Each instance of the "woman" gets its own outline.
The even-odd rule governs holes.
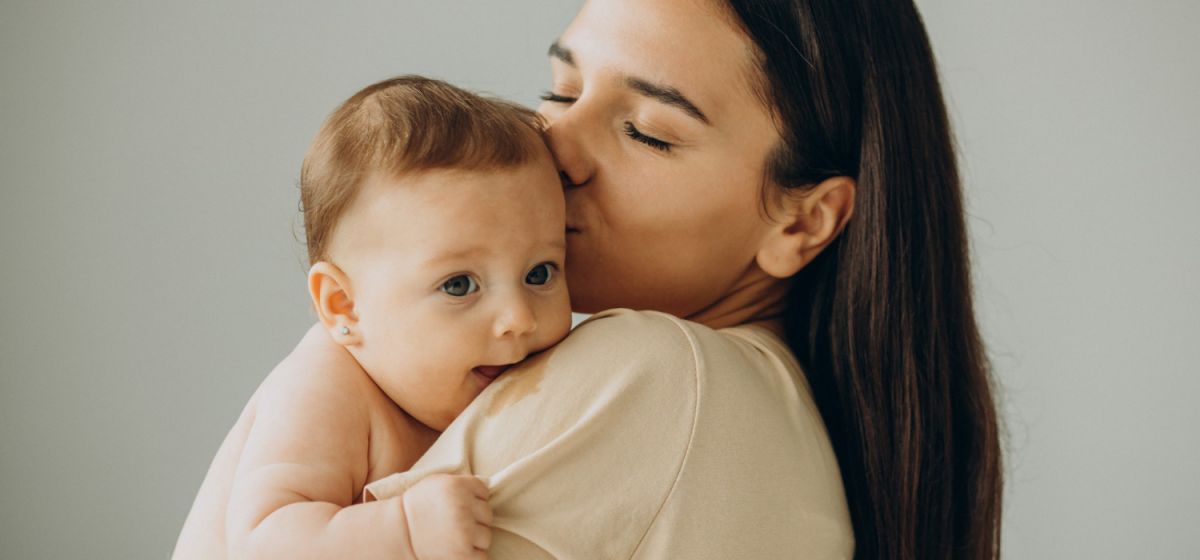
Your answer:
[[[369,489],[379,498],[401,494],[407,484],[433,471],[468,471],[489,479],[495,516],[492,557],[857,558],[991,558],[998,555],[1001,479],[997,424],[985,358],[973,316],[962,203],[945,111],[923,24],[910,0],[808,0],[780,1],[590,0],[550,50],[554,81],[541,109],[551,123],[548,136],[568,192],[568,281],[575,310],[591,312],[617,307],[659,311],[600,313],[556,348],[512,371],[480,397],[410,472],[380,481]]]

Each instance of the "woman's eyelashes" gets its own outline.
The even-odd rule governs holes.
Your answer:
[[[672,144],[647,135],[639,131],[632,122],[624,122],[624,131],[627,136],[636,141],[647,145],[659,151],[668,152],[671,150]]]
[[[576,98],[559,95],[549,91],[544,93],[539,97],[544,101],[555,103],[573,103],[578,100]]]

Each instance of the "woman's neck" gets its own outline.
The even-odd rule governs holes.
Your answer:
[[[786,296],[791,283],[790,280],[774,278],[754,266],[751,271],[720,299],[703,309],[688,315],[686,319],[717,329],[749,324],[754,324],[768,329],[779,336],[783,336],[782,319],[786,304]]]

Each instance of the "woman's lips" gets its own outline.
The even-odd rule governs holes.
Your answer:
[[[475,373],[490,380],[493,380],[510,368],[512,364],[507,365],[493,366],[479,366],[473,369]]]

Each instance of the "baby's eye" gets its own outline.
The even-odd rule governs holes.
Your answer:
[[[536,266],[526,274],[525,283],[532,285],[544,285],[550,282],[554,271],[554,265],[550,263],[543,263]]]
[[[476,281],[473,277],[466,275],[460,275],[452,278],[443,283],[440,289],[449,295],[457,297],[462,297],[478,291],[479,287]]]

